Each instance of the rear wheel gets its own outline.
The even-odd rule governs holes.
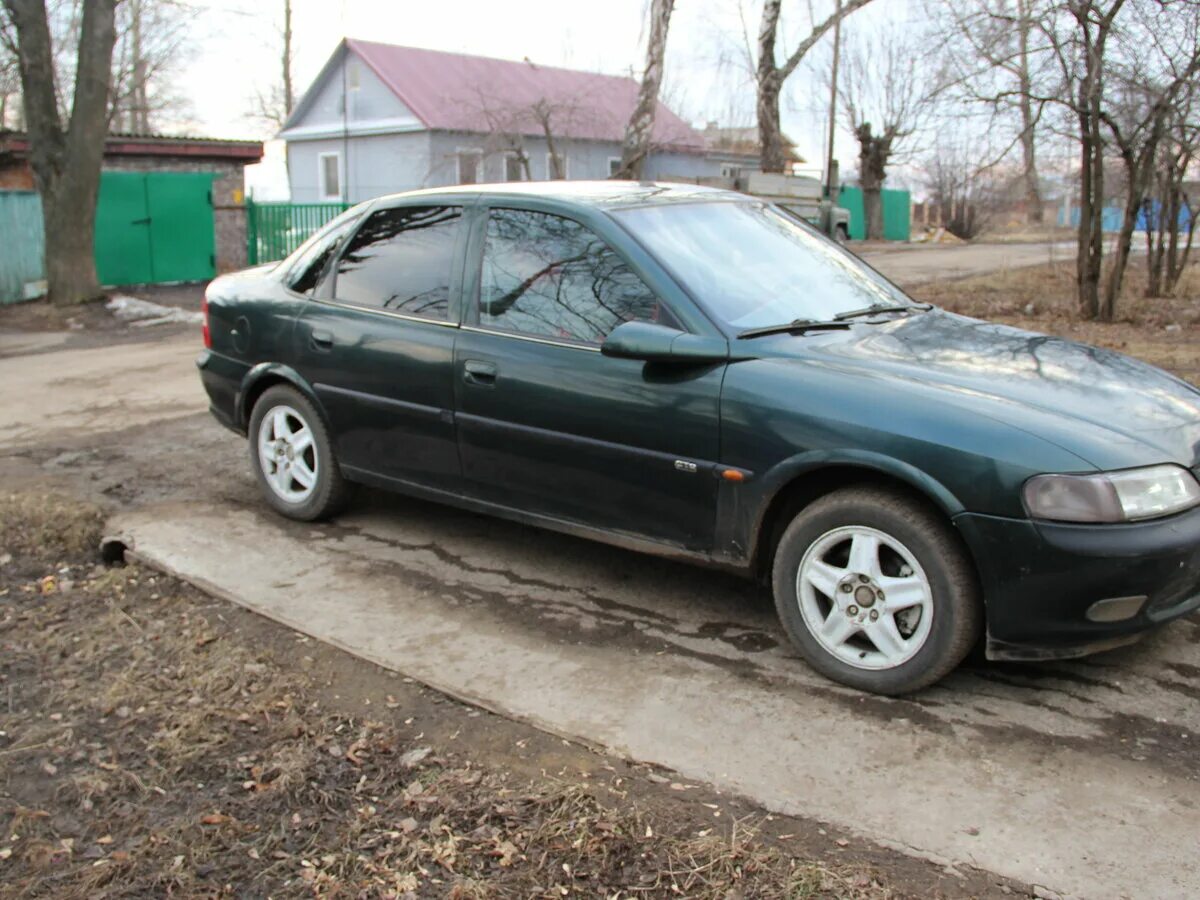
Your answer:
[[[266,390],[254,405],[249,427],[250,451],[253,468],[267,502],[286,517],[307,521],[316,520],[336,513],[344,504],[349,488],[340,473],[326,427],[317,410],[301,393],[288,386],[278,385]]]
[[[977,640],[983,618],[973,567],[947,525],[928,509],[899,492],[865,486],[836,491],[810,504],[790,523],[778,545],[772,574],[776,607],[785,629],[806,660],[826,677],[882,695],[912,692],[937,681],[959,664]]]

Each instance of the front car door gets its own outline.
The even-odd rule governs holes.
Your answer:
[[[327,277],[298,320],[295,334],[298,370],[313,387],[326,411],[340,462],[351,476],[371,475],[440,489],[457,490],[461,485],[453,418],[453,353],[458,324],[464,230],[462,206],[428,204],[387,206],[369,211],[358,230],[346,240]]]
[[[487,502],[705,552],[711,547],[718,483],[714,471],[719,439],[719,395],[724,365],[674,367],[601,356],[599,344],[618,323],[637,319],[686,328],[678,300],[671,306],[643,277],[653,262],[643,255],[636,269],[629,247],[621,254],[593,228],[561,214],[515,207],[490,209],[477,222],[467,269],[465,320],[455,350],[458,437],[466,489]],[[659,270],[650,279],[670,283]]]

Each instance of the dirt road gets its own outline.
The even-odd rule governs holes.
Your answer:
[[[974,865],[1071,895],[1193,897],[1200,888],[1193,838],[1200,826],[1200,789],[1193,764],[1200,726],[1200,622],[1181,621],[1137,647],[1075,663],[1033,666],[968,665],[941,686],[910,700],[883,700],[836,688],[808,671],[784,643],[764,592],[738,580],[553,534],[412,501],[370,495],[339,521],[318,527],[293,525],[266,514],[248,473],[244,443],[209,420],[193,365],[194,334],[100,350],[50,342],[0,358],[1,484],[67,481],[110,502],[137,551],[253,609],[489,708],[665,766],[777,810],[839,824],[871,840],[953,864]]]
[[[870,246],[856,250],[861,257],[898,284],[905,287],[941,279],[951,279],[1052,263],[1061,263],[1073,259],[1075,244],[1041,242],[1035,243],[938,245],[904,244]]]

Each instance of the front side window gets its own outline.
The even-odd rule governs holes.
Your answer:
[[[340,217],[329,224],[303,248],[289,272],[287,282],[289,288],[298,293],[311,295],[325,272],[329,262],[341,241],[362,216],[357,213],[353,215]]]
[[[638,207],[615,212],[638,240],[658,258],[708,311],[732,328],[741,330],[787,323],[797,319],[827,320],[838,314],[873,306],[911,304],[905,294],[847,251],[785,213],[763,203],[720,201]]]
[[[448,319],[451,273],[461,218],[461,207],[399,207],[373,212],[349,242],[336,267],[335,293],[338,300],[351,305],[402,312],[411,315],[443,320]]]
[[[679,327],[675,319],[643,282],[601,238],[579,223],[555,215],[521,210],[493,209],[489,216],[483,255],[478,321],[484,327],[573,342],[598,343],[622,321],[641,320]]]

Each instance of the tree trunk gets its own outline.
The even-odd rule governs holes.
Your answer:
[[[1132,238],[1141,204],[1141,190],[1139,186],[1140,179],[1132,172],[1128,172],[1129,183],[1121,225],[1115,249],[1115,255],[1104,291],[1098,318],[1105,323],[1114,321],[1118,304],[1120,291],[1132,246]]]
[[[786,164],[786,151],[784,146],[781,128],[780,101],[780,86],[776,75],[772,74],[764,81],[759,81],[757,95],[757,113],[759,132],[760,156],[760,169],[764,172],[780,173],[784,171]]]
[[[1019,104],[1022,126],[1020,137],[1023,160],[1023,177],[1026,208],[1026,221],[1031,224],[1040,224],[1045,220],[1036,161],[1035,120],[1031,96],[1032,90],[1029,63],[1029,36],[1032,25],[1027,8],[1027,0],[1017,0],[1019,53],[1018,67],[1019,77]]]
[[[664,59],[670,18],[673,10],[674,0],[652,0],[645,71],[639,89],[637,103],[626,128],[620,168],[613,178],[639,180],[643,177],[644,165],[651,150],[653,129],[664,68]]]
[[[1080,113],[1081,154],[1080,189],[1080,211],[1077,252],[1077,300],[1081,318],[1095,320],[1100,314],[1099,288],[1103,247],[1102,219],[1103,213],[1103,149],[1099,142],[1093,120],[1087,113]]]
[[[115,38],[115,0],[91,0],[83,4],[72,109],[68,127],[64,130],[57,107],[54,61],[46,10],[41,0],[4,0],[17,36],[17,47],[30,149],[30,162],[43,203],[48,291],[51,301],[63,305],[91,300],[100,294],[94,263],[94,218],[106,134],[112,54]]]
[[[782,81],[775,59],[776,39],[781,4],[781,0],[765,0],[758,39],[758,60],[756,72],[757,91],[756,106],[759,133],[760,155],[760,169],[764,172],[783,172],[786,161],[781,128],[780,100]]]
[[[295,102],[292,74],[292,5],[291,0],[284,0],[283,50],[282,55],[282,79],[284,110],[284,122],[290,116]]]
[[[859,179],[863,197],[866,240],[882,240],[884,236],[884,225],[882,209],[882,188],[886,175],[886,168],[890,155],[893,137],[890,132],[882,135],[873,135],[870,123],[864,123],[857,128],[855,133],[860,146],[859,165]]]

